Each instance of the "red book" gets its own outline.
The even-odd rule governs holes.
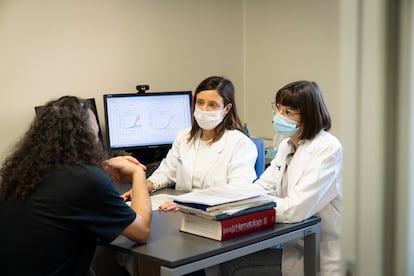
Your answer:
[[[263,229],[272,227],[275,223],[275,218],[276,212],[274,208],[272,209],[266,210],[221,220],[213,220],[187,213],[182,213],[182,220],[180,230],[181,231],[212,239],[214,240],[221,241],[257,231]]]

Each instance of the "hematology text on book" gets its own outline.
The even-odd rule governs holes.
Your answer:
[[[267,217],[263,217],[265,218],[257,219],[253,219],[249,221],[244,223],[240,223],[232,224],[231,226],[223,228],[223,235],[231,233],[235,233],[243,231],[246,231],[250,229],[254,229],[268,224]]]

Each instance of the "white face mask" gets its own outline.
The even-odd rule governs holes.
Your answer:
[[[196,121],[200,127],[201,128],[205,130],[211,130],[213,129],[220,124],[223,120],[223,115],[224,109],[219,110],[215,111],[204,111],[197,108],[196,108],[194,112],[194,116]]]

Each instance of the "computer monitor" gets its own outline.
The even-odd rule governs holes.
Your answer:
[[[170,148],[178,132],[183,129],[191,127],[192,114],[191,105],[192,94],[191,91],[177,91],[175,92],[160,92],[125,94],[110,94],[104,95],[104,108],[108,148],[114,150],[124,150],[132,152],[137,151],[143,153],[139,157],[141,160],[156,153],[156,149],[166,148]],[[157,160],[143,160],[148,162],[152,162]]]
[[[100,124],[97,110],[95,100],[94,98],[83,99],[86,101],[87,101],[90,106],[92,111],[93,111],[96,118],[99,129],[98,135],[101,142],[103,145],[103,138]],[[34,107],[36,115],[44,106],[45,105],[43,105],[39,106],[36,106]]]

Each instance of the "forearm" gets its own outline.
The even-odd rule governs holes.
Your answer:
[[[148,192],[145,176],[143,172],[133,173],[132,180],[132,189],[131,208],[136,212],[137,216],[133,224],[132,223],[133,227],[127,236],[138,242],[145,242],[149,236],[151,223],[151,213],[152,215],[151,203]]]
[[[132,179],[132,192],[131,207],[136,213],[142,217],[144,223],[149,226],[151,221],[151,204],[146,183],[145,175],[142,173],[135,173]]]

